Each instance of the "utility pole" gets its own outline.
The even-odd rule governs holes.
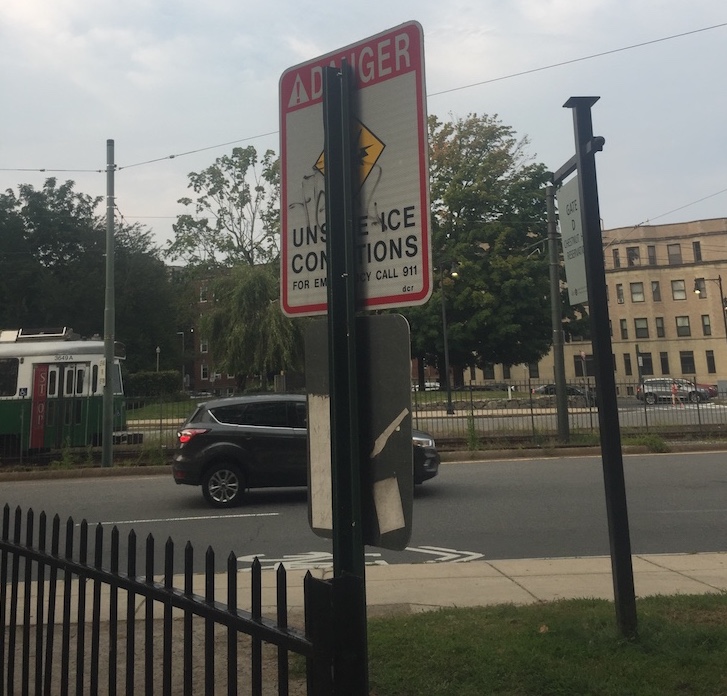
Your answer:
[[[104,344],[105,378],[103,389],[102,442],[102,467],[112,467],[113,449],[113,423],[114,413],[113,396],[114,392],[115,318],[114,271],[114,213],[115,205],[114,182],[114,140],[110,139],[107,142],[107,204],[106,237],[105,292],[104,325]]]
[[[555,209],[555,187],[551,184],[546,187],[547,218],[548,222],[548,243],[550,274],[551,316],[554,362],[554,376],[556,388],[556,399],[558,438],[562,443],[568,443],[569,439],[568,404],[567,398],[564,357],[564,348],[560,294],[560,268],[557,239],[557,223]]]

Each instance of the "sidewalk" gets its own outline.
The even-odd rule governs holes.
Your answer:
[[[433,610],[443,607],[468,607],[507,603],[519,605],[573,598],[600,598],[614,601],[610,557],[581,557],[575,558],[530,559],[481,561],[462,563],[429,563],[367,566],[366,571],[366,593],[370,616],[393,613],[412,613]],[[702,594],[727,592],[727,552],[694,554],[634,555],[632,559],[636,596],[683,594]],[[307,571],[288,571],[288,604],[291,611],[303,610],[303,577]],[[274,608],[274,570],[263,571],[263,601],[267,612]],[[238,573],[240,597],[249,596],[250,573]],[[332,576],[332,569],[317,569],[310,571],[316,577],[327,578]]]

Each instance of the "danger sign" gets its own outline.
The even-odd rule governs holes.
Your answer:
[[[354,222],[357,292],[365,307],[373,309],[416,305],[426,302],[431,293],[431,262],[428,185],[428,157],[422,29],[418,23],[411,22],[285,71],[280,80],[281,130],[281,302],[284,313],[291,316],[323,314],[327,311],[327,277],[323,129],[323,67],[340,65],[344,58],[354,73],[357,107],[352,123],[356,218]]]

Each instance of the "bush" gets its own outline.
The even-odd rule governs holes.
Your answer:
[[[181,376],[178,371],[165,371],[161,372],[139,372],[125,376],[124,384],[126,396],[134,398],[140,397],[159,396],[175,396],[180,392]]]
[[[625,438],[622,444],[645,446],[650,452],[657,453],[667,453],[671,451],[671,449],[666,441],[661,436],[653,434],[645,435]]]

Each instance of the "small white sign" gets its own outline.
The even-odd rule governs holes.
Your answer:
[[[578,177],[576,176],[562,186],[557,193],[557,199],[560,223],[562,245],[569,299],[571,305],[588,303],[587,281],[581,215],[581,205],[578,182]]]

